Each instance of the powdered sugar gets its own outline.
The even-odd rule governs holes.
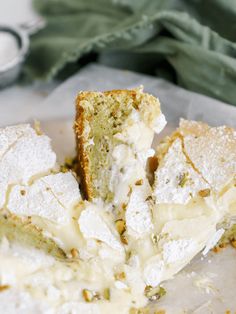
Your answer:
[[[161,260],[160,260],[159,256],[154,256],[147,261],[144,267],[143,277],[146,284],[154,287],[159,285],[161,281],[162,277],[162,274],[164,270],[164,262]]]
[[[126,211],[126,225],[128,229],[128,233],[135,236],[135,237],[139,237],[145,234],[150,232],[153,228],[151,213],[150,204],[144,200],[150,195],[148,193],[149,189],[143,185],[141,186],[136,186],[134,187],[132,192],[130,198]]]
[[[16,184],[28,184],[32,177],[45,174],[55,166],[56,157],[55,153],[51,150],[50,139],[44,135],[37,135],[35,131],[28,125],[21,126],[15,126],[0,130],[0,142],[1,148],[0,171],[1,175],[0,180],[0,188],[1,192],[0,197],[0,209],[6,201],[6,195],[9,185]]]
[[[121,244],[109,228],[105,221],[102,218],[99,214],[98,210],[95,205],[91,204],[87,206],[85,210],[83,210],[80,216],[78,221],[80,229],[85,239],[96,239],[101,241],[105,243],[112,248],[116,250],[123,251],[123,248]]]
[[[181,135],[184,135],[184,149],[194,165],[201,173],[204,178],[211,186],[213,190],[218,191],[222,189],[233,179],[236,174],[236,133],[234,130],[224,126],[212,128],[205,127],[200,130],[193,127],[191,128],[193,122],[195,126],[197,122],[187,121],[182,121],[180,128]],[[190,130],[186,135],[185,129],[181,130],[182,125],[186,128],[187,125]]]
[[[189,238],[190,239],[180,239],[166,242],[163,246],[163,258],[166,263],[174,263],[178,261],[182,260],[189,256],[189,254],[194,252],[196,249],[196,243],[193,239]]]
[[[156,203],[167,203],[186,204],[191,198],[196,196],[200,190],[203,190],[209,188],[209,186],[202,178],[193,168],[186,158],[182,149],[181,139],[177,138],[172,144],[157,170],[155,174],[155,180],[154,195],[156,198]]]
[[[10,192],[7,208],[13,213],[20,216],[37,216],[48,219],[59,224],[65,224],[69,222],[70,218],[70,210],[75,203],[79,202],[80,196],[77,182],[71,173],[60,173],[47,176],[37,180],[30,186],[15,185]]]

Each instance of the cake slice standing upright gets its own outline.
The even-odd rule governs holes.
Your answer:
[[[144,184],[146,180],[146,162],[149,156],[153,156],[154,152],[151,148],[152,141],[155,133],[159,133],[164,127],[166,123],[165,117],[161,112],[159,101],[154,96],[144,93],[141,88],[132,90],[117,90],[102,92],[82,92],[78,95],[76,103],[76,116],[75,127],[77,146],[77,154],[79,166],[79,173],[82,180],[81,185],[85,196],[88,200],[101,199],[106,202],[110,202],[117,207],[123,207],[127,205],[131,191],[135,185],[140,186]]]

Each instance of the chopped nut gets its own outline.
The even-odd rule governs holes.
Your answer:
[[[144,292],[145,296],[151,301],[155,301],[160,299],[160,298],[166,294],[166,292],[164,288],[163,287],[159,287],[159,286],[154,288],[151,286],[146,286]]]
[[[41,126],[39,121],[37,120],[35,120],[34,123],[34,128],[36,132],[37,135],[42,135],[43,134],[41,130]]]
[[[151,237],[153,243],[156,244],[158,243],[158,235],[154,234],[152,234]]]
[[[119,219],[115,221],[116,228],[119,234],[122,235],[126,230],[126,224],[124,220],[123,219]]]
[[[126,261],[127,261],[131,258],[132,254],[132,252],[130,251],[126,251]]]
[[[25,190],[20,190],[21,195],[23,196],[27,193],[26,192]]]
[[[126,245],[128,245],[128,241],[126,236],[125,236],[123,233],[120,237],[122,243]]]
[[[64,165],[61,165],[60,168],[60,172],[64,173],[68,172],[68,168]]]
[[[153,313],[155,314],[166,314],[166,311],[161,309],[162,310],[158,310]]]
[[[145,200],[146,201],[151,201],[152,200],[152,196],[148,196]]]
[[[116,280],[123,280],[127,277],[126,276],[125,272],[120,272],[122,273],[116,273],[114,276]]]
[[[214,253],[219,253],[221,250],[220,246],[216,246],[212,249]]]
[[[149,308],[145,307],[147,308],[131,308],[129,312],[129,314],[149,314],[150,312]]]
[[[10,286],[8,285],[0,285],[0,292],[1,292],[10,288]]]
[[[86,302],[92,302],[93,300],[93,296],[94,298],[92,291],[91,291],[87,289],[83,289],[82,292],[83,297]]]
[[[158,158],[155,156],[151,157],[148,159],[148,165],[150,172],[153,172],[151,173],[155,172],[158,167]]]
[[[111,289],[107,288],[105,290],[104,288],[103,296],[105,300],[110,300],[110,290]]]
[[[73,248],[71,250],[71,254],[73,258],[74,258],[78,257],[79,253],[77,249]]]
[[[76,174],[77,165],[78,167],[77,162],[78,161],[74,158],[70,157],[66,157],[63,165],[61,165],[60,170],[62,172],[68,172],[70,170],[74,171]]]
[[[137,186],[143,185],[143,179],[139,179],[141,180],[137,180],[135,183],[136,187]]]
[[[125,210],[126,210],[127,206],[127,204],[123,203],[122,205],[122,209]]]
[[[184,187],[188,179],[188,173],[182,173],[184,174],[180,174],[178,178],[178,184],[180,187]]]
[[[207,197],[210,196],[210,191],[211,193],[210,189],[205,189],[201,190],[198,192],[199,196],[203,197]]]
[[[232,240],[231,243],[231,244],[235,249],[236,247],[236,240]]]
[[[226,248],[227,244],[225,243],[220,243],[219,246],[221,248]]]

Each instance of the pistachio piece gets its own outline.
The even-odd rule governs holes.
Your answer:
[[[236,240],[232,240],[231,243],[231,244],[235,249],[236,247]]]
[[[10,286],[8,285],[0,285],[0,292],[1,292],[10,288]]]
[[[210,190],[209,188],[201,190],[198,192],[199,196],[204,197],[208,197],[209,196],[211,191]]]
[[[158,235],[154,234],[152,234],[151,237],[153,243],[156,244],[158,243]]]
[[[115,221],[116,228],[119,234],[122,235],[126,230],[126,224],[124,220],[123,219],[119,219]]]
[[[148,164],[150,172],[154,173],[157,169],[158,167],[158,158],[155,156],[151,157],[149,157],[148,162]]]
[[[121,273],[116,273],[114,276],[116,280],[123,280],[127,277],[126,276],[125,272],[119,272]]]
[[[188,173],[182,173],[184,174],[180,174],[178,178],[178,184],[180,187],[184,187],[188,179]]]
[[[154,288],[151,286],[146,286],[144,292],[145,296],[151,301],[155,301],[160,299],[160,298],[166,294],[166,292],[164,288],[159,286]]]
[[[140,179],[136,181],[135,184],[137,186],[143,185],[143,179]]]
[[[126,236],[125,236],[123,233],[120,237],[122,243],[126,245],[128,245],[128,241]]]
[[[158,310],[153,313],[155,314],[166,314],[166,311],[161,309],[162,310]]]
[[[110,289],[109,288],[105,288],[103,294],[104,299],[106,300],[110,300]]]
[[[83,297],[86,302],[92,302],[93,300],[94,295],[93,295],[92,291],[91,291],[87,289],[83,289],[82,292]]]
[[[79,253],[77,249],[76,248],[72,248],[71,251],[72,258],[74,258],[78,257]]]
[[[149,308],[131,308],[129,312],[129,314],[150,314],[150,312]]]

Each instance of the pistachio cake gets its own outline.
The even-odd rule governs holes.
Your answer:
[[[59,172],[59,168],[56,163],[56,156],[51,147],[50,140],[47,136],[37,132],[29,124],[23,125],[12,126],[0,129],[0,187],[1,191],[0,196],[0,237],[5,235],[9,239],[14,240],[38,247],[43,248],[47,251],[59,257],[65,256],[74,246],[78,246],[80,239],[72,216],[76,214],[76,206],[81,199],[77,181],[71,172],[63,173]]]
[[[181,120],[179,128],[159,145],[156,152],[151,147],[154,133],[159,133],[166,123],[157,99],[137,89],[128,91],[92,92],[81,92],[77,99],[77,113],[75,127],[80,178],[86,199],[82,200],[77,180],[72,171],[61,172],[48,137],[27,125],[16,126],[0,129],[0,187],[2,191],[0,199],[0,305],[10,313],[32,312],[45,313],[124,313],[146,313],[149,301],[158,300],[166,291],[159,285],[164,281],[172,278],[201,251],[205,255],[218,242],[225,230],[225,224],[236,212],[235,184],[236,164],[236,135],[234,130],[226,127],[212,128],[200,122]],[[146,162],[151,155],[157,161],[153,185],[147,180]]]
[[[104,92],[81,92],[78,96],[76,102],[76,115],[75,128],[77,147],[77,154],[79,166],[79,172],[85,197],[89,200],[100,198],[108,202],[112,202],[117,206],[127,201],[130,188],[136,182],[140,182],[146,177],[145,168],[147,158],[155,153],[151,149],[154,133],[159,133],[164,127],[166,123],[165,118],[161,111],[158,99],[148,94],[142,92],[142,88],[131,90],[116,90]]]

